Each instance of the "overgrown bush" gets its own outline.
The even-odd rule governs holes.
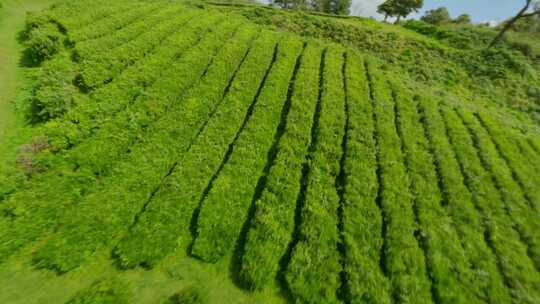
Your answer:
[[[207,290],[203,289],[201,285],[191,285],[187,287],[176,293],[164,301],[163,304],[203,304],[208,302]]]
[[[27,49],[25,55],[27,60],[32,64],[38,64],[47,59],[49,59],[60,51],[64,46],[65,37],[62,32],[61,28],[56,24],[50,21],[49,17],[44,14],[34,14],[30,13],[28,17],[23,35]]]
[[[28,116],[29,120],[34,123],[46,121],[61,116],[74,104],[77,97],[78,89],[74,84],[75,74],[76,73],[74,65],[66,53],[64,56],[59,56],[45,63],[43,67],[40,71],[35,84],[32,90],[32,94],[30,98],[30,106]]]

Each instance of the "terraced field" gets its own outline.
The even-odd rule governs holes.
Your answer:
[[[165,271],[167,263],[214,264],[244,295],[235,299],[221,298],[211,290],[210,302],[389,303],[540,303],[540,136],[511,128],[490,111],[424,92],[390,66],[361,49],[271,29],[244,18],[234,10],[166,1],[61,1],[52,8],[29,18],[27,36],[30,59],[41,67],[29,106],[38,124],[34,141],[26,146],[27,155],[18,162],[26,177],[3,187],[0,196],[0,259],[6,270],[21,261],[34,271],[67,278],[101,259],[110,262],[114,277],[139,268],[148,273]],[[62,300],[88,299],[106,288],[125,289],[112,283],[104,288],[90,282],[66,292]],[[46,298],[30,298],[12,290],[3,296],[19,297],[19,303],[37,303]],[[126,302],[144,302],[135,296]],[[110,276],[111,270],[94,277]],[[159,303],[158,296],[147,302]]]

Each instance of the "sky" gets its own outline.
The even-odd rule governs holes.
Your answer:
[[[452,18],[461,14],[466,13],[470,14],[474,22],[487,22],[494,21],[499,22],[508,18],[517,13],[524,4],[526,0],[424,0],[424,7],[415,17],[419,17],[427,10],[434,9],[443,6],[448,8]],[[377,6],[385,0],[354,0],[351,9],[351,13],[355,15],[366,16],[372,16],[378,18],[376,11]]]
[[[500,22],[516,14],[524,4],[526,0],[424,0],[424,7],[419,13],[411,16],[415,18],[422,16],[425,11],[443,6],[448,8],[452,17],[455,17],[466,12],[471,15],[473,22]],[[381,20],[382,16],[376,14],[377,6],[385,0],[352,0],[351,13],[355,15],[367,17],[371,16]],[[269,0],[259,0],[266,3]]]

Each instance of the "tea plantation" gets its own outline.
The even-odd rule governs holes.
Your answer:
[[[28,15],[25,30],[19,35],[26,48],[22,60],[32,75],[18,104],[32,128],[30,139],[18,148],[17,157],[2,167],[0,182],[0,303],[499,303],[540,303],[540,69],[535,55],[519,53],[509,41],[491,51],[483,49],[482,32],[428,28],[414,22],[393,26],[361,18],[336,17],[284,11],[250,5],[227,5],[194,1],[59,1],[42,11]]]

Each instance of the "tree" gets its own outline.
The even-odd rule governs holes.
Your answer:
[[[461,14],[463,15],[459,15],[456,19],[453,20],[454,23],[461,24],[471,24],[471,19],[470,15],[466,14]]]
[[[396,11],[396,5],[394,0],[388,0],[378,6],[377,12],[380,14],[384,15],[384,22],[386,22],[389,16],[395,16],[397,12]]]
[[[536,15],[538,16],[533,16],[526,18],[521,19],[516,22],[512,29],[512,30],[517,32],[534,33],[540,33],[540,15]]]
[[[351,4],[351,0],[311,0],[311,6],[313,10],[322,12],[330,14],[335,14],[348,15]]]
[[[499,33],[490,44],[489,47],[490,48],[494,46],[501,41],[507,31],[511,29],[518,20],[525,18],[532,17],[540,15],[540,2],[531,0],[526,0],[524,7],[519,11],[517,15],[510,19],[509,21],[505,22],[500,32]]]
[[[273,3],[283,8],[290,9],[303,9],[307,7],[307,5],[306,0],[274,0]]]
[[[427,11],[423,17],[420,19],[423,21],[432,24],[439,25],[444,23],[448,23],[452,20],[451,19],[448,9],[445,7],[441,7],[436,9]]]
[[[387,17],[396,17],[396,23],[399,23],[402,17],[406,17],[413,12],[417,12],[423,5],[423,0],[387,0],[378,7],[378,12],[384,15],[386,20]]]
[[[334,1],[333,12],[331,13],[342,15],[349,15],[350,11],[351,1],[353,0],[336,0]]]

